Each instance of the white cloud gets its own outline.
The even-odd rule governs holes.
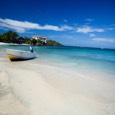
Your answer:
[[[62,31],[63,29],[57,26],[49,25],[48,24],[44,26],[40,26],[40,24],[38,28],[35,29],[46,30],[51,30],[58,31]]]
[[[62,28],[60,29],[65,30],[73,30],[73,27],[66,25],[64,25],[60,27]]]
[[[84,33],[85,34],[95,32],[104,32],[105,30],[100,28],[96,28],[89,26],[85,26],[81,27],[78,27],[76,31],[80,33]]]
[[[89,34],[90,37],[94,37],[96,35],[94,34]]]
[[[108,42],[112,43],[115,42],[115,38],[94,38],[91,40],[98,42]]]
[[[51,25],[45,24],[47,25],[42,26],[39,24],[26,21],[20,21],[9,19],[1,19],[0,17],[0,28],[9,29],[13,29],[17,31],[18,32],[22,33],[26,31],[27,30],[33,29],[44,30],[49,30],[60,31],[69,30],[72,28],[69,26],[62,26],[62,27]]]

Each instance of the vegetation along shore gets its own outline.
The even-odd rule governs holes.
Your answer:
[[[46,37],[38,36],[38,35],[31,37],[23,37],[19,36],[17,32],[9,31],[6,32],[2,34],[0,34],[0,42],[6,43],[10,43],[25,44],[29,44],[41,46],[62,46],[62,44],[54,40],[47,39]]]

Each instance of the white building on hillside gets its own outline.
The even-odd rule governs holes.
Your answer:
[[[45,39],[47,38],[42,36],[36,35],[34,35],[33,37],[32,35],[32,39],[41,40],[41,39]]]
[[[36,35],[32,36],[32,39],[39,40],[40,40],[46,43],[47,42],[47,38],[42,36]]]

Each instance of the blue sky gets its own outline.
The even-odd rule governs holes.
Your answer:
[[[77,46],[98,47],[115,48],[115,0],[0,0],[0,33],[7,32],[5,31],[12,30],[17,32],[22,36],[26,36],[30,37],[34,35],[39,35],[47,37],[48,39],[52,39],[60,42],[65,45]]]

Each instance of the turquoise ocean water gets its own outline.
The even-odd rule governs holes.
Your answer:
[[[56,46],[50,47],[52,46],[45,47],[47,46],[42,47],[38,46],[33,46],[34,51],[37,53],[37,57],[36,61],[40,61],[40,59],[55,65],[59,67],[65,68],[69,70],[76,71],[81,72],[79,73],[85,74],[96,77],[98,77],[98,78],[103,76],[104,77],[107,79],[111,77],[113,79],[115,79],[115,49],[107,49],[89,48],[80,47],[62,46]],[[22,50],[28,51],[29,50],[29,46],[15,45],[1,45],[0,48],[1,51],[5,48],[17,49]]]

